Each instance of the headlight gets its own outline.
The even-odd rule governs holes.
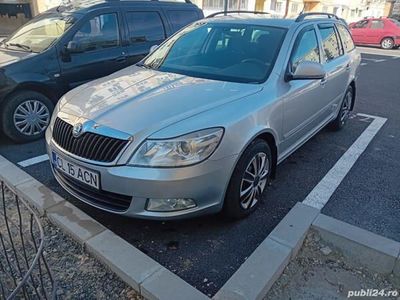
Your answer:
[[[153,140],[149,139],[145,141],[135,153],[131,160],[131,164],[136,166],[155,167],[173,167],[186,166],[198,163],[208,158],[216,149],[223,135],[223,128],[212,128],[195,132],[182,136],[170,139],[162,140]]]

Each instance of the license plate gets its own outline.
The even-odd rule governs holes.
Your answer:
[[[52,151],[52,163],[54,167],[61,172],[81,182],[94,188],[99,189],[100,187],[100,178],[99,173],[92,171],[72,163],[58,155],[58,154]]]

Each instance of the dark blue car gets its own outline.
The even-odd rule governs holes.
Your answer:
[[[94,0],[89,0],[53,9],[41,14],[19,29],[0,44],[0,125],[4,134],[16,142],[28,142],[43,136],[45,130],[49,123],[54,105],[61,96],[69,90],[88,81],[105,76],[139,61],[148,54],[151,46],[160,44],[166,38],[181,28],[194,21],[203,18],[203,13],[199,8],[190,2]]]

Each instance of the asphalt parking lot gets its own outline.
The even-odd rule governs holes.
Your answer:
[[[360,135],[371,122],[369,118],[353,115],[345,129],[339,132],[332,132],[326,129],[313,138],[278,167],[277,178],[264,195],[264,201],[258,210],[250,217],[242,221],[230,222],[218,215],[183,221],[167,222],[144,221],[125,218],[101,212],[78,201],[64,192],[52,177],[48,161],[46,161],[44,141],[39,141],[24,145],[16,145],[0,136],[0,154],[17,164],[23,162],[21,168],[51,188],[144,252],[206,294],[213,295],[227,280],[296,203],[303,200]],[[400,50],[382,52],[378,49],[368,48],[364,52],[380,54],[364,54],[358,86],[358,93],[355,111],[389,119],[348,174],[322,211],[326,214],[396,240],[400,242],[400,223],[397,218],[400,214],[400,185],[398,180],[400,167],[400,144],[399,140],[400,124],[400,86],[397,81],[400,68]],[[396,56],[390,57],[388,53]]]

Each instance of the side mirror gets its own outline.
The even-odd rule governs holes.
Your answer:
[[[70,43],[69,41],[66,47],[66,50],[70,53],[75,53],[79,52],[79,46],[78,42],[74,41],[70,41]]]
[[[326,74],[326,73],[323,67],[320,63],[307,61],[303,61],[298,64],[294,73],[290,73],[287,77],[288,81],[293,80],[306,80],[321,79],[325,78]]]
[[[153,53],[154,51],[158,49],[159,45],[154,45],[150,47],[150,52],[148,53]]]

